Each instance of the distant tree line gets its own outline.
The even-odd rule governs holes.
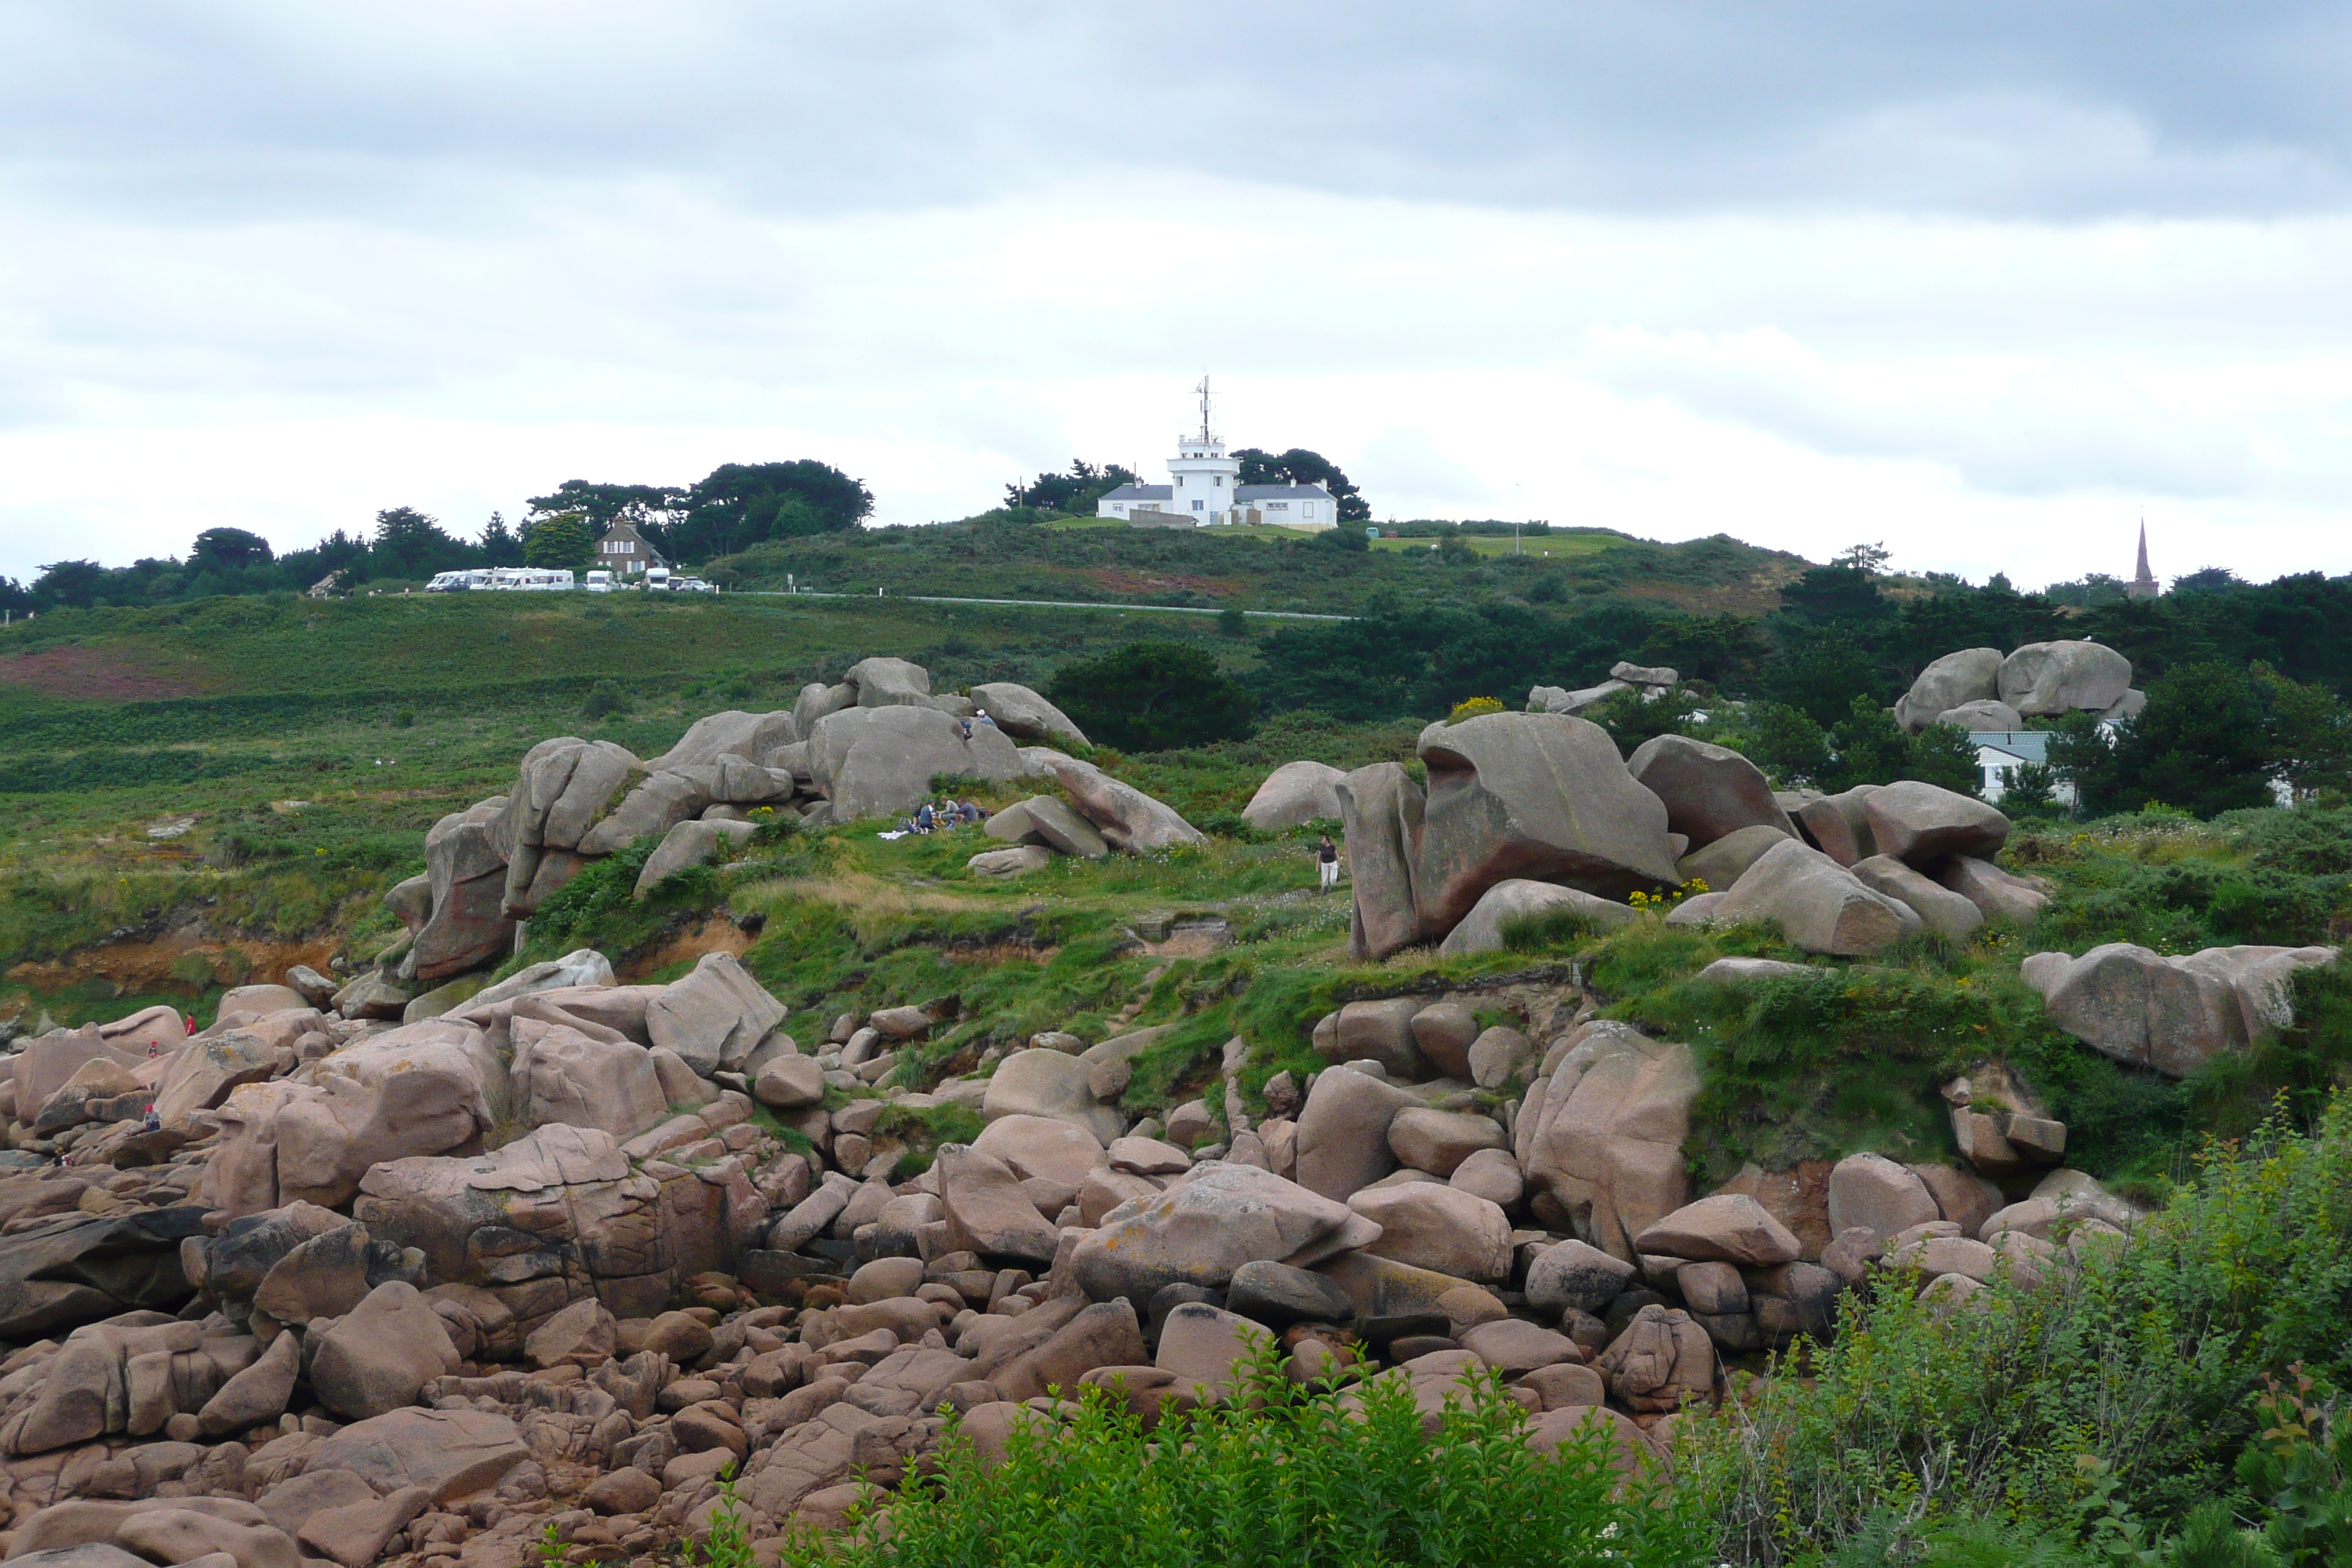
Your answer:
[[[1103,496],[1122,486],[1139,482],[1139,476],[1119,463],[1098,466],[1076,458],[1066,473],[1042,473],[1030,479],[1017,481],[1005,487],[1006,505],[1011,508],[1032,508],[1040,511],[1074,516],[1094,515]]]
[[[1872,560],[1850,555],[1839,563],[1811,569],[1781,591],[1780,608],[1761,617],[1693,615],[1661,605],[1611,600],[1581,612],[1510,602],[1413,608],[1375,601],[1357,621],[1280,629],[1263,639],[1252,686],[1264,710],[1318,710],[1349,721],[1441,716],[1465,698],[1491,695],[1517,707],[1533,685],[1597,685],[1617,659],[1674,666],[1693,688],[1660,703],[1612,702],[1595,711],[1626,749],[1663,729],[1706,730],[1747,752],[1783,783],[1835,789],[1902,776],[1972,786],[1974,763],[1958,733],[1904,736],[1886,711],[1929,660],[1960,648],[2089,638],[2123,651],[2150,701],[2141,717],[2104,731],[2087,718],[2055,726],[2049,774],[2028,784],[2073,783],[2086,811],[2136,810],[2152,802],[2203,814],[2269,801],[2273,779],[2306,796],[2352,794],[2352,578],[2305,574],[2256,585],[2209,572],[2158,599],[2062,605],[2044,594],[2020,594],[2001,576],[1981,587],[1935,578],[1927,593],[1889,594]]]
[[[722,465],[693,486],[677,488],[567,481],[549,495],[530,498],[527,515],[513,526],[495,512],[476,538],[448,532],[439,520],[405,506],[378,511],[372,531],[355,535],[339,529],[313,547],[279,553],[260,535],[227,526],[198,533],[186,557],[144,558],[112,569],[82,558],[48,563],[30,584],[0,577],[0,607],[16,614],[58,607],[135,606],[218,595],[305,590],[332,575],[344,591],[373,582],[418,582],[446,571],[528,564],[583,569],[593,564],[594,543],[615,520],[632,521],[667,559],[690,565],[767,541],[856,528],[873,510],[873,497],[863,483],[820,461]]]

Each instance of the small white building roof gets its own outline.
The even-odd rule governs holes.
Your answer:
[[[2046,761],[2046,749],[2052,732],[2044,731],[1969,731],[1969,740],[1979,751],[1990,750],[2002,752],[2023,762],[2040,763]]]
[[[1105,500],[1166,500],[1173,499],[1173,485],[1150,485],[1130,483],[1120,486],[1106,493],[1101,499]]]
[[[1297,499],[1330,499],[1329,492],[1319,485],[1238,485],[1233,492],[1237,501]]]

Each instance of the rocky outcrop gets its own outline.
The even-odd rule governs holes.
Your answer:
[[[1167,1286],[1181,1284],[1222,1290],[1248,1264],[1265,1262],[1299,1269],[1380,1240],[1381,1227],[1343,1205],[1272,1173],[1236,1164],[1204,1167],[1202,1173],[1158,1196],[1124,1203],[1106,1215],[1097,1227],[1079,1240],[1068,1264],[1079,1287],[1096,1300],[1119,1297],[1145,1302]]]
[[[2005,843],[2011,826],[2005,816],[1984,803],[1941,787],[1914,780],[1887,784],[1865,796],[1861,805],[1875,853],[1917,866],[1930,866],[1951,855],[1991,859]]]
[[[2000,693],[2000,679],[2004,656],[1996,648],[1983,647],[1959,650],[1935,659],[1924,669],[1895,708],[1896,719],[1906,731],[1916,733],[1930,723],[1938,722],[1946,712],[1969,704],[1996,699]]]
[[[479,1028],[437,1018],[362,1039],[315,1063],[306,1079],[251,1084],[232,1092],[216,1113],[222,1128],[220,1150],[205,1171],[203,1195],[217,1207],[243,1215],[299,1200],[331,1207],[348,1203],[371,1166],[406,1156],[479,1149],[485,1134],[505,1116],[509,1102],[508,1074]]]
[[[1682,857],[1677,863],[1677,875],[1683,883],[1703,882],[1709,890],[1727,891],[1756,860],[1776,845],[1795,838],[1795,833],[1767,825],[1757,825],[1735,830],[1700,849]]]
[[[1631,682],[1612,679],[1590,688],[1572,689],[1538,685],[1530,689],[1525,711],[1574,715],[1617,692],[1634,689]]]
[[[2219,1054],[2238,1049],[2292,1023],[2291,984],[2296,970],[2335,963],[2335,948],[2243,946],[2209,949],[2186,956],[2168,957],[2130,943],[2109,943],[2074,958],[2056,952],[2035,953],[2021,964],[2022,979],[2043,996],[2053,1024],[2115,1060],[2181,1078]]]
[[[1349,956],[1358,962],[1377,961],[1414,943],[1421,934],[1415,891],[1415,861],[1426,802],[1422,786],[1397,763],[1381,763],[1349,773],[1334,788],[1341,805],[1352,909]]]
[[[497,826],[508,807],[504,797],[495,797],[441,818],[426,835],[425,854],[432,913],[416,935],[413,950],[415,978],[428,984],[503,957],[513,946],[513,923],[502,911],[508,867],[497,843]]]
[[[747,1182],[734,1187],[732,1172],[715,1172],[720,1181],[658,1161],[635,1167],[616,1139],[594,1130],[551,1125],[484,1156],[401,1158],[368,1170],[352,1213],[373,1237],[422,1254],[428,1280],[479,1288],[520,1322],[540,1319],[574,1300],[594,1296],[618,1317],[649,1317],[665,1307],[687,1278],[720,1267],[729,1254],[729,1205],[760,1202]]]
[[[1515,1152],[1529,1177],[1575,1222],[1578,1236],[1613,1256],[1631,1261],[1633,1237],[1686,1202],[1689,1185],[1681,1149],[1700,1081],[1688,1047],[1643,1037],[1622,1025],[1590,1025],[1574,1037],[1551,1072],[1530,1087],[1517,1114]]]
[[[525,1017],[512,1022],[514,1110],[533,1128],[558,1125],[595,1128],[625,1142],[667,1120],[668,1110],[650,1050],[632,1040],[596,1038],[572,1026]]]
[[[1083,746],[1091,744],[1080,728],[1052,702],[1028,687],[1010,682],[986,682],[970,688],[971,701],[1008,735],[1018,741],[1051,745],[1071,742]]]
[[[990,837],[1009,844],[1044,848],[1051,853],[1089,859],[1099,859],[1109,854],[1109,846],[1099,830],[1059,798],[1038,795],[1003,807],[990,816],[982,830]]]
[[[1622,925],[1635,918],[1630,906],[1553,883],[1512,879],[1492,885],[1438,946],[1439,952],[1446,956],[1499,951],[1505,946],[1506,928],[1513,922],[1558,911],[1579,917],[1600,930]]]
[[[1019,752],[1011,739],[992,726],[977,725],[966,740],[961,721],[929,705],[898,702],[887,705],[864,705],[817,720],[809,742],[806,763],[814,787],[830,802],[828,819],[836,822],[907,815],[931,794],[934,776],[966,775],[994,781],[1012,780],[1023,772]]]
[[[1450,931],[1496,883],[1515,879],[1543,879],[1602,896],[1621,896],[1637,888],[1675,881],[1675,870],[1666,842],[1665,807],[1631,777],[1606,731],[1584,721],[1550,715],[1497,713],[1425,728],[1417,745],[1430,779],[1413,861],[1412,889],[1421,940],[1435,941]]]
[[[502,912],[510,918],[526,918],[585,863],[579,843],[643,769],[636,756],[614,743],[561,737],[541,742],[526,752],[499,823],[496,844],[506,859]]]
[[[1021,762],[1029,771],[1046,771],[1058,782],[1077,811],[1096,826],[1111,847],[1132,854],[1202,843],[1203,836],[1170,806],[1105,773],[1094,765],[1044,748],[1026,748],[1021,754]]]
[[[2014,731],[2025,728],[2022,716],[2005,703],[1994,699],[1986,699],[1961,704],[1934,716],[1930,722],[1945,724],[1969,731]]]
[[[730,848],[748,843],[758,830],[751,822],[698,819],[680,822],[670,828],[643,867],[634,890],[641,900],[669,877],[681,870],[709,863]]]
[[[1853,876],[1867,888],[1912,910],[1927,930],[1957,939],[1966,939],[1983,925],[1984,912],[1971,900],[1939,885],[1897,858],[1881,854],[1858,862],[1851,868]]]
[[[1717,923],[1765,919],[1777,923],[1789,942],[1808,952],[1846,956],[1874,953],[1920,926],[1920,917],[1908,906],[1874,890],[1827,855],[1792,840],[1777,845],[1756,860],[1709,913]]]
[[[2028,925],[2049,905],[2047,884],[2005,872],[1990,861],[1958,855],[1944,864],[1936,874],[1939,885],[1969,900],[1988,919],[1998,918]]]
[[[1277,833],[1321,818],[1339,818],[1344,815],[1337,786],[1349,776],[1342,770],[1312,761],[1296,761],[1279,766],[1263,781],[1242,813],[1244,819],[1262,832]]]
[[[2133,671],[2129,660],[2112,648],[2089,641],[2060,641],[2021,646],[2003,661],[1999,675],[1998,698],[2025,717],[2048,717],[2081,710],[2102,712],[2123,700],[2131,684]]]
[[[2086,640],[2027,644],[2004,657],[1997,648],[1965,649],[1936,659],[1924,669],[1894,709],[1898,724],[1915,734],[1931,723],[1948,723],[1973,730],[2005,731],[2020,728],[2022,720],[2088,710],[2108,722],[2137,710],[2129,660],[2111,648]]]
[[[1775,801],[1769,783],[1753,763],[1738,752],[1676,734],[1656,736],[1638,747],[1625,762],[1631,776],[1659,797],[1666,808],[1668,831],[1685,836],[1692,850],[1700,849],[1744,828],[1767,826],[1794,837],[1795,826]]]
[[[1806,837],[1823,853],[1841,865],[1849,867],[1879,852],[1865,810],[1866,799],[1881,786],[1864,784],[1834,795],[1818,796],[1802,804],[1794,815]]]

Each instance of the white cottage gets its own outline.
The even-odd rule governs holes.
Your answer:
[[[1969,739],[1976,751],[1982,781],[1979,792],[1986,803],[1997,805],[2007,792],[2009,776],[2015,768],[2024,763],[2045,764],[2050,731],[1969,731]],[[2074,786],[2061,779],[2053,784],[2052,794],[2057,803],[2071,808],[2076,804]]]
[[[1200,389],[1203,422],[1199,431],[1180,436],[1178,455],[1168,461],[1169,485],[1126,484],[1105,494],[1098,504],[1098,517],[1121,519],[1136,526],[1186,527],[1241,524],[1262,524],[1305,530],[1326,530],[1338,526],[1338,502],[1322,485],[1241,485],[1239,460],[1228,455],[1223,441],[1210,428],[1208,386],[1205,377]]]

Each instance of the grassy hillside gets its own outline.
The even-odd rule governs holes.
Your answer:
[[[64,1017],[142,995],[198,992],[298,958],[313,962],[383,926],[377,895],[421,866],[423,831],[440,815],[506,788],[520,753],[539,738],[565,731],[613,738],[645,755],[663,750],[696,716],[722,708],[787,706],[801,685],[883,652],[918,660],[943,690],[992,678],[1045,685],[1059,664],[1145,636],[1202,644],[1244,679],[1259,675],[1267,622],[1232,636],[1212,617],[1120,612],[1117,601],[1411,614],[1414,605],[1559,614],[1675,595],[1746,595],[1800,563],[1725,541],[1662,547],[1597,531],[1550,537],[1563,557],[1492,561],[1472,547],[1343,552],[1317,538],[1256,529],[1239,538],[1037,522],[1017,513],[929,530],[880,530],[769,547],[734,560],[735,581],[782,585],[786,572],[848,596],[381,595],[317,601],[279,595],[212,598],[145,609],[58,610],[0,634],[0,971]],[[1410,726],[1399,736],[1262,737],[1236,756],[1169,759],[1157,786],[1196,815],[1237,807],[1264,768],[1297,755],[1409,749]],[[927,606],[873,595],[886,593],[1105,601],[1102,611]],[[1563,667],[1605,666],[1644,625],[1639,617],[1559,648]]]
[[[1331,537],[1265,527],[1191,531],[1141,530],[1096,519],[1039,520],[1024,512],[1005,512],[930,528],[891,528],[772,542],[711,563],[714,579],[746,587],[782,587],[789,574],[803,585],[851,594],[901,593],[1067,600],[1133,599],[1157,604],[1350,614],[1381,595],[1402,605],[1497,602],[1555,603],[1612,595],[1699,612],[1761,613],[1777,604],[1777,590],[1806,569],[1801,559],[1719,537],[1664,545],[1605,530],[1558,530],[1525,537],[1516,556],[1507,532],[1384,539],[1369,550],[1341,550]]]

